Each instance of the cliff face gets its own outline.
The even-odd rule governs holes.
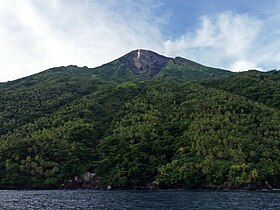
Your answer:
[[[154,52],[147,50],[139,49],[131,52],[127,54],[120,58],[119,57],[119,61],[120,61],[133,71],[134,73],[138,75],[142,75],[147,78],[151,78],[153,77],[161,71],[167,64],[172,59],[158,54]]]

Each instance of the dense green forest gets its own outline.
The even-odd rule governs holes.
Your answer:
[[[204,81],[202,82],[205,86],[218,88],[226,91],[244,96],[254,101],[258,101],[259,102],[275,108],[280,109],[280,72],[275,70],[267,72],[261,72],[253,70],[249,70],[251,71],[237,73],[233,74],[228,77],[224,78],[210,81]]]
[[[90,171],[98,177],[99,182],[92,185],[96,187],[109,186],[116,188],[146,187],[153,185],[162,188],[190,188],[205,187],[214,188],[218,187],[227,188],[280,186],[280,71],[263,72],[251,71],[240,73],[233,73],[224,70],[207,67],[182,58],[168,59],[154,53],[143,52],[141,68],[131,71],[132,62],[122,60],[134,58],[135,52],[131,52],[122,58],[94,69],[74,66],[53,68],[38,74],[18,80],[0,84],[0,188],[60,188],[70,186],[74,179]],[[156,69],[159,65],[162,69]]]

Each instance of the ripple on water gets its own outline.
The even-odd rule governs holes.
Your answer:
[[[73,209],[280,209],[280,192],[250,192],[212,191],[157,191],[153,192],[145,191],[105,191],[83,190],[70,190],[68,191],[62,190],[23,191],[4,191],[6,190],[0,192],[0,209]]]

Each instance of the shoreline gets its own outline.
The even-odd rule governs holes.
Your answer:
[[[280,188],[273,188],[269,189],[265,188],[252,189],[236,188],[232,189],[228,188],[221,189],[213,188],[159,188],[155,189],[141,188],[118,188],[106,189],[106,187],[100,188],[71,188],[52,187],[52,188],[29,187],[25,187],[13,188],[9,187],[11,188],[0,188],[0,191],[88,191],[86,190],[93,191],[145,191],[149,192],[166,191],[209,191],[234,192],[238,192],[242,191],[247,192],[280,192]]]

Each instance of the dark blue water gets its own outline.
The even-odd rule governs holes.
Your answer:
[[[88,190],[80,191],[47,191],[0,191],[0,209],[83,209],[280,209],[280,192],[242,192],[220,191],[158,191],[154,192],[140,191],[92,191]]]

